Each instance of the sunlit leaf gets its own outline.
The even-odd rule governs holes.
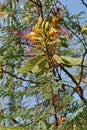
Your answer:
[[[4,12],[0,12],[0,16],[1,18],[4,14]]]
[[[43,74],[45,71],[46,59],[46,57],[44,58],[39,62],[37,67],[38,69],[35,74],[36,77],[38,77],[42,75],[43,75]],[[33,72],[33,71],[32,70],[32,72]]]
[[[41,60],[42,56],[40,55],[39,55],[35,57],[26,62],[25,63],[24,67],[23,67],[19,69],[18,68],[18,72],[22,73],[26,73],[30,71],[38,64],[39,60]]]
[[[72,66],[81,64],[82,60],[82,58],[76,58],[72,57],[62,56],[62,64],[68,65]]]
[[[61,64],[62,61],[61,56],[59,56],[55,54],[52,59],[53,59],[54,64],[57,63],[57,64]]]
[[[47,130],[47,128],[44,122],[43,121],[39,121],[38,128],[38,130],[42,130],[41,129],[43,130]]]
[[[17,127],[8,127],[0,126],[0,130],[25,130],[23,129],[28,130],[27,128]]]
[[[82,29],[82,33],[87,34],[87,24],[83,25]]]

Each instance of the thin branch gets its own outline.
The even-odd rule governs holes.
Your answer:
[[[68,28],[80,41],[83,45],[85,50],[86,48],[85,44],[82,40],[76,33],[77,32],[75,32],[69,28]],[[73,24],[75,24],[74,21]]]
[[[76,92],[84,103],[87,103],[87,101],[83,96],[83,90],[80,85],[78,87],[78,82],[76,80],[68,70],[61,65],[60,66],[60,67],[72,80],[76,85],[76,86],[73,90],[75,91],[72,93]]]
[[[69,71],[68,72],[66,68],[65,68],[61,65],[60,64],[60,68],[71,78],[73,82],[77,85],[78,83],[76,80]]]
[[[36,5],[38,9],[38,14],[40,12],[39,16],[40,15],[43,19],[43,13],[42,4],[40,0],[36,0],[38,1],[36,2],[32,0],[29,0]]]
[[[40,0],[38,0],[39,2],[40,14],[43,19],[43,13],[42,4]]]
[[[38,6],[39,6],[38,3],[32,0],[30,0],[31,2]]]
[[[86,8],[87,8],[87,4],[83,1],[85,0],[81,0],[81,1]]]
[[[87,65],[83,65],[83,68],[86,69],[87,69]],[[81,65],[77,65],[80,67],[81,67]]]
[[[52,95],[52,104],[54,108],[54,116],[56,124],[56,128],[58,125],[58,120],[56,107],[55,103],[55,99],[53,89],[51,84],[50,83],[50,87]]]
[[[15,78],[23,81],[30,82],[37,84],[41,83],[40,82],[31,80],[25,79],[21,77],[18,77],[18,76],[14,74],[9,71],[2,68],[2,70],[5,74],[6,73],[11,76]]]

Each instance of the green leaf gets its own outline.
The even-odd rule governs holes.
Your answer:
[[[38,77],[42,75],[43,75],[43,74],[45,70],[44,68],[42,69],[38,69],[40,70],[36,73],[35,74],[36,77]]]
[[[39,69],[38,65],[34,66],[34,67],[31,71],[33,72],[31,73],[36,73]]]
[[[0,130],[28,130],[28,129],[20,127],[8,127],[0,126]]]
[[[38,128],[38,130],[47,130],[45,123],[43,121],[39,121]]]
[[[45,57],[40,61],[39,65],[38,63],[39,68],[43,69],[46,64],[46,57]]]
[[[22,73],[26,73],[30,71],[32,71],[32,73],[34,73],[36,77],[37,77],[43,74],[45,70],[46,61],[46,57],[41,58],[43,57],[39,55],[33,58],[27,62],[26,61],[25,66],[19,69],[18,72]]]
[[[38,25],[37,25],[40,29],[43,21],[42,17],[39,17],[38,21]]]
[[[61,64],[62,60],[61,61],[61,56],[59,56],[55,54],[54,53],[53,60],[53,61],[58,62],[56,63]]]
[[[57,64],[61,64],[61,63],[67,66],[68,67],[77,65],[81,64],[82,60],[82,58],[76,58],[64,56],[59,56],[55,54],[53,57],[53,61],[57,63]]]
[[[40,55],[36,56],[28,61],[26,63],[25,61],[25,66],[19,69],[18,70],[19,73],[26,73],[32,70],[33,69],[35,68],[33,71],[36,71],[37,68],[36,68],[35,67],[39,64],[38,63],[42,57],[43,56]]]
[[[0,56],[0,65],[4,64],[3,63],[3,59],[4,60],[3,56]]]
[[[82,58],[76,58],[64,56],[62,56],[62,64],[70,66],[73,66],[81,64],[82,60]]]
[[[82,31],[81,29],[82,33],[87,34],[87,24],[85,24],[84,26],[83,24]]]
[[[82,11],[79,13],[75,16],[73,17],[78,18],[82,15],[86,13],[83,11]]]
[[[38,68],[35,74],[36,77],[38,77],[42,75],[45,71],[46,59],[46,57],[42,59],[36,68]],[[32,72],[34,72],[33,70]]]

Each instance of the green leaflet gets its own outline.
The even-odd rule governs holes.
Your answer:
[[[87,108],[86,106],[84,106],[82,107],[74,113],[70,119],[68,120],[70,121],[74,120],[77,116],[79,116],[80,113],[83,113],[85,108]]]
[[[28,129],[20,127],[8,127],[0,126],[0,130],[28,130]]]
[[[59,64],[63,64],[68,67],[77,65],[81,64],[82,60],[82,58],[76,58],[65,56],[59,56],[55,54],[53,57],[53,61],[54,61]]]
[[[86,34],[87,36],[87,24],[85,24],[84,26],[83,24],[82,30],[81,30],[83,34]]]
[[[36,56],[28,61],[26,63],[25,61],[25,66],[19,69],[18,70],[19,73],[26,73],[30,71],[35,67],[39,64],[38,63],[42,57],[43,56],[40,55]]]
[[[0,72],[0,81],[3,77],[3,74],[4,73]]]
[[[40,120],[38,125],[38,129],[36,130],[42,130],[40,129],[44,130],[47,130],[47,128],[44,122]]]
[[[41,59],[39,63],[38,64],[37,69],[38,70],[34,71],[35,69],[32,70],[32,72],[36,75],[34,76],[38,77],[44,73],[45,71],[46,59],[46,57],[44,57],[43,59],[42,57],[42,61]]]
[[[80,108],[74,113],[72,114],[74,115],[70,116],[70,118],[65,121],[61,126],[60,124],[59,130],[63,130],[66,126],[66,130],[68,128],[70,128],[70,130],[74,129],[72,128],[74,123],[76,124],[76,130],[86,130],[87,128],[84,124],[85,123],[83,123],[86,118],[87,120],[87,114],[86,116],[87,112],[87,106],[85,105]]]
[[[82,60],[82,58],[75,58],[66,56],[62,56],[62,64],[66,65],[73,66],[81,64]]]
[[[0,56],[0,65],[2,65],[4,57],[2,56]]]
[[[38,25],[37,25],[40,29],[43,21],[42,17],[39,17],[38,21]]]
[[[46,61],[46,57],[43,58],[41,55],[39,55],[33,58],[27,62],[26,62],[24,67],[21,68],[17,71],[20,73],[26,73],[30,71],[33,71],[31,72],[38,76],[39,73],[39,76],[41,71],[41,74],[44,73]]]
[[[32,73],[36,73],[39,69],[38,65],[36,65],[32,70],[31,69]]]
[[[53,60],[54,61],[55,61],[59,64],[61,64],[62,61],[61,56],[59,56],[55,54],[54,53]]]

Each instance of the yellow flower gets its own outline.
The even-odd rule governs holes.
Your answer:
[[[58,17],[53,17],[52,19],[51,26],[55,28],[59,28],[58,29],[60,28],[60,24],[58,23],[59,19]]]
[[[1,18],[4,14],[4,12],[0,12],[0,16]]]
[[[59,19],[59,18],[54,16],[52,19],[53,24],[54,23],[57,23]]]
[[[37,33],[33,32],[30,33],[26,35],[28,36],[30,40],[34,42],[35,41],[41,41],[42,39]]]
[[[40,35],[42,31],[40,31],[42,30],[34,27],[33,30],[33,32],[37,34],[38,35]]]
[[[30,37],[37,36],[37,34],[36,33],[32,31],[33,32],[31,32],[28,34],[26,35]]]
[[[57,31],[56,29],[52,27],[51,29],[50,27],[49,34],[51,36],[53,36],[58,33],[58,29]]]

